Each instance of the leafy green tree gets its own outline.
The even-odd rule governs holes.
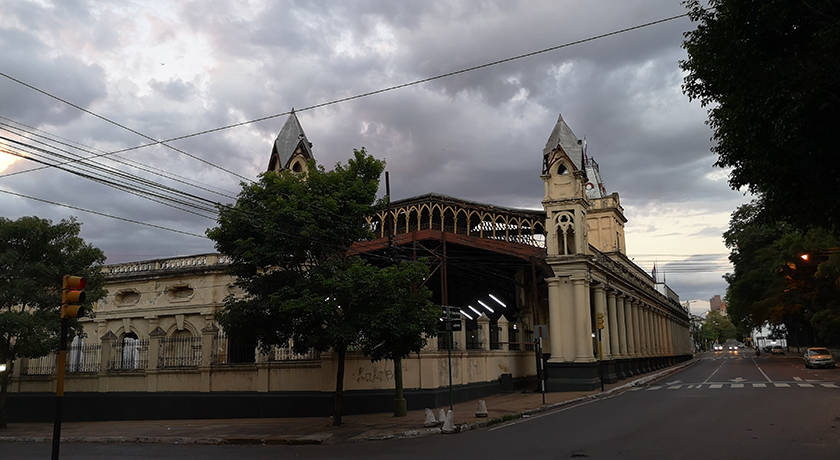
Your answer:
[[[735,189],[746,188],[761,199],[770,219],[787,222],[802,229],[817,225],[837,231],[840,221],[840,200],[836,200],[836,191],[840,189],[840,160],[836,154],[836,120],[840,118],[840,18],[840,3],[782,0],[687,0],[686,5],[697,28],[687,33],[683,44],[689,58],[679,64],[685,72],[683,92],[692,99],[699,100],[708,110],[708,123],[713,131],[713,151],[718,155],[717,166],[731,168],[730,185]]]
[[[429,276],[428,267],[423,263],[402,262],[382,269],[379,274],[381,300],[384,305],[381,309],[375,310],[367,321],[368,326],[365,330],[362,350],[375,361],[383,359],[393,360],[395,385],[395,416],[406,416],[406,403],[403,393],[402,366],[400,361],[411,353],[419,353],[426,343],[426,336],[436,334],[440,315],[440,307],[430,302],[431,292],[423,283]]]
[[[7,364],[7,371],[0,373],[0,428],[5,428],[5,406],[7,390],[15,359],[40,357],[58,349],[60,325],[59,308],[61,301],[62,276],[66,274],[78,275],[87,278],[85,310],[91,312],[90,305],[105,295],[104,278],[101,269],[105,259],[103,252],[79,238],[80,224],[73,219],[65,220],[55,224],[48,220],[35,217],[23,217],[16,220],[0,218],[0,363]],[[82,334],[77,319],[70,322],[71,333]]]
[[[386,357],[383,347],[404,346],[379,328],[385,325],[393,326],[391,311],[413,305],[421,307],[423,295],[429,296],[415,281],[421,272],[416,266],[381,269],[350,253],[351,244],[373,236],[365,217],[373,215],[381,204],[375,200],[384,163],[368,155],[363,149],[355,152],[353,158],[328,172],[311,161],[306,175],[296,175],[288,171],[264,173],[256,184],[244,185],[235,206],[220,208],[219,225],[207,232],[220,252],[231,257],[230,272],[237,277],[237,284],[245,293],[240,297],[228,297],[217,319],[231,337],[239,337],[258,342],[264,349],[274,345],[284,346],[291,340],[296,351],[303,352],[311,348],[321,351],[333,350],[337,362],[336,385],[333,424],[341,425],[345,356],[349,349],[362,348],[375,336],[388,341],[378,348],[368,345],[366,350]],[[418,320],[412,312],[398,311],[407,314],[400,325],[401,331],[414,331]],[[426,328],[422,322],[416,330],[418,338]],[[396,348],[396,354],[386,356],[405,356],[401,348]],[[418,349],[413,342],[407,350]]]
[[[702,335],[708,340],[715,343],[723,343],[728,340],[737,338],[737,332],[735,326],[729,318],[716,311],[710,311],[707,315],[702,328]]]

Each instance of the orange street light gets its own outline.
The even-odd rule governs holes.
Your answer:
[[[809,260],[810,256],[808,253],[805,253],[800,256],[801,259],[807,262]]]

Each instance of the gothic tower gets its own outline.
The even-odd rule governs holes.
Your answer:
[[[314,158],[311,148],[312,144],[307,138],[293,109],[274,142],[267,171],[278,172],[282,170],[289,170],[295,173],[304,173],[307,167],[307,161]]]
[[[545,186],[543,205],[546,212],[546,222],[545,226],[547,234],[546,245],[548,257],[583,255],[588,253],[588,231],[586,223],[587,212],[591,205],[587,198],[585,186],[588,181],[584,164],[583,143],[577,138],[560,115],[543,151],[543,165],[542,176]]]

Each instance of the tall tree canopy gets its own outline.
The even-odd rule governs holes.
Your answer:
[[[59,309],[61,302],[62,277],[67,274],[85,277],[87,281],[85,311],[91,312],[90,305],[105,295],[103,274],[101,269],[105,259],[103,252],[79,238],[80,224],[72,219],[53,224],[48,220],[35,217],[23,217],[16,220],[0,218],[0,363],[7,363],[7,372],[0,373],[0,427],[4,427],[4,408],[9,376],[16,358],[33,358],[43,356],[58,348],[60,325]],[[78,323],[74,318],[70,323],[71,332],[82,333]]]
[[[376,324],[396,325],[385,320],[395,301],[394,292],[406,293],[417,287],[416,270],[404,267],[385,270],[348,253],[352,244],[373,236],[365,217],[373,215],[381,204],[375,200],[384,163],[368,155],[362,148],[346,163],[327,171],[311,162],[306,175],[297,175],[289,171],[264,173],[256,184],[244,185],[234,207],[220,207],[219,225],[207,231],[219,251],[231,257],[230,271],[237,276],[237,284],[246,294],[240,297],[228,297],[218,320],[230,336],[256,340],[262,346],[285,345],[291,340],[299,353],[312,348],[320,351],[333,350],[337,359],[336,389],[334,423],[341,424],[345,354],[351,348],[374,350],[369,341],[371,337],[385,337]],[[416,322],[412,317],[405,317],[400,328],[413,328]],[[423,306],[429,298],[419,299],[412,305]],[[394,356],[405,354],[400,347]],[[411,292],[427,293],[423,288]],[[416,349],[416,340],[408,349]],[[420,336],[422,326],[414,332]]]
[[[731,168],[730,185],[736,189],[744,187],[761,198],[770,218],[805,227],[815,225],[836,229],[840,220],[840,202],[835,196],[840,187],[840,161],[836,152],[836,120],[840,118],[840,13],[840,3],[798,0],[690,0],[685,2],[697,27],[685,35],[684,45],[689,57],[680,63],[685,72],[684,91],[692,99],[697,99],[708,108],[708,122],[713,130],[713,151],[718,155],[717,166]]]
[[[840,187],[840,160],[835,152],[835,121],[840,115],[840,3],[781,0],[686,0],[696,30],[686,33],[684,44],[689,58],[679,64],[685,72],[684,93],[708,107],[708,123],[713,131],[713,151],[719,156],[715,165],[730,169],[730,187],[753,193],[757,199],[734,212],[725,239],[735,271],[726,275],[728,311],[741,332],[765,324],[784,328],[795,343],[820,340],[838,343],[840,337],[833,338],[830,325],[840,323],[840,308],[834,300],[840,296],[837,260],[829,256],[804,264],[798,257],[805,252],[820,254],[837,247],[837,237],[840,233],[840,203],[835,196]]]

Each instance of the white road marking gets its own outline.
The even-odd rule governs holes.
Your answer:
[[[823,383],[820,385],[826,388],[838,388],[838,386],[832,383]]]
[[[673,390],[677,389],[680,389],[682,385],[672,385],[674,386],[670,386],[667,388]]]
[[[647,391],[651,391],[660,389],[663,387],[659,386],[652,386],[648,388]]]
[[[710,376],[705,379],[703,383],[706,383],[716,374],[726,361],[722,359],[721,363]]]
[[[772,381],[767,375],[758,365],[755,360],[754,358],[753,361],[753,362],[761,373],[769,383],[772,383]]]
[[[487,431],[493,431],[534,420],[540,418],[548,416],[569,410],[603,400],[610,399],[612,397],[608,397],[604,398],[594,399],[577,404],[556,410],[554,410],[538,415],[520,419],[511,423],[491,428]]]
[[[766,388],[766,384],[762,383],[754,383],[752,384],[753,388]]]
[[[786,388],[790,387],[790,385],[786,383],[774,383],[775,387],[782,388]]]
[[[737,383],[733,383],[732,385],[731,383],[731,388],[744,388],[744,384]]]
[[[712,384],[708,387],[711,389],[718,389],[722,388],[722,384]]]
[[[794,380],[798,381],[802,381],[802,378],[798,377],[793,377]]]
[[[742,382],[746,380],[748,380],[738,376],[740,377],[738,377],[734,379],[730,379],[730,381],[735,382]]]
[[[799,383],[798,386],[800,387],[809,388],[813,388],[814,386],[813,384],[807,383]]]
[[[674,385],[682,382],[680,381],[682,380],[673,380],[675,381],[665,383],[665,385]]]

